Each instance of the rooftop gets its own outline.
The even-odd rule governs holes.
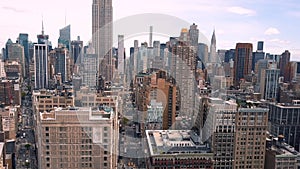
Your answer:
[[[188,155],[203,153],[208,153],[212,152],[208,145],[200,143],[199,138],[200,138],[197,134],[190,130],[147,130],[146,132],[147,140],[150,150],[151,156],[155,155],[178,154],[190,154]]]
[[[89,120],[107,120],[112,118],[114,114],[113,109],[109,107],[101,106],[97,107],[75,107],[61,108],[57,108],[53,111],[49,112],[40,112],[40,116],[41,120],[56,120],[58,114],[59,115],[65,115],[75,113],[79,116],[81,114],[85,114],[85,113],[89,115]]]

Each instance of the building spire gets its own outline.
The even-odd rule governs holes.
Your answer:
[[[215,45],[216,43],[215,29],[214,27],[212,38],[211,41],[211,43]]]
[[[42,35],[44,35],[44,27],[43,18],[43,14],[42,16]]]
[[[65,8],[65,27],[67,24],[67,12]]]

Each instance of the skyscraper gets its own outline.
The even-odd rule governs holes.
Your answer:
[[[277,63],[275,62],[269,62],[268,67],[268,69],[264,69],[261,71],[260,82],[260,92],[262,96],[263,99],[267,100],[271,100],[275,101],[277,97],[278,93],[279,81],[279,75],[280,71],[281,70],[277,69]]]
[[[35,44],[34,47],[34,66],[35,88],[38,89],[48,88],[48,78],[49,80],[48,73],[48,57],[47,59],[48,48],[47,44]]]
[[[20,33],[19,36],[19,44],[21,44],[24,48],[25,60],[25,62],[28,66],[29,60],[29,45],[28,38],[28,34],[22,33]]]
[[[69,25],[61,29],[60,30],[60,36],[58,40],[58,43],[63,45],[70,51],[71,35],[71,26]]]
[[[12,43],[14,44],[9,45],[8,50],[8,56],[10,56],[6,59],[12,61],[16,61],[19,62],[22,67],[22,76],[25,77],[25,64],[24,51],[24,47],[21,45],[16,43]]]
[[[7,43],[6,41],[5,50],[5,54],[3,58],[3,60],[6,60],[9,56],[8,57],[9,53],[8,55],[8,49],[11,44],[13,44],[13,43],[11,39],[8,39]]]
[[[63,83],[68,80],[69,80],[68,77],[67,62],[67,58],[69,58],[69,50],[68,52],[67,48],[59,46],[59,47],[54,49],[55,51],[55,74],[61,74],[62,81]]]
[[[119,35],[118,38],[118,73],[120,74],[124,74],[124,67],[125,69],[124,60],[125,49],[124,46],[124,35]]]
[[[251,74],[252,64],[252,51],[253,47],[252,44],[248,43],[237,43],[236,48],[234,64],[234,82],[235,86],[237,86],[239,85],[239,81],[244,78]]]
[[[83,41],[81,41],[79,35],[76,41],[72,41],[71,44],[71,53],[72,57],[71,57],[74,62],[75,65],[77,63],[78,65],[81,61],[83,54]]]
[[[98,71],[99,69],[98,75],[102,75],[105,79],[106,81],[110,81],[112,79],[113,75],[112,49],[112,35],[113,37],[112,27],[113,15],[112,0],[93,0],[92,9],[92,41],[95,52],[98,57]]]
[[[191,46],[197,47],[198,45],[199,33],[199,29],[198,29],[196,24],[194,22],[193,25],[190,26],[189,35],[190,36]]]
[[[263,52],[263,41],[259,41],[258,44],[257,51],[255,52],[253,52],[252,67],[253,72],[255,69],[255,65],[257,62],[257,61],[265,58],[265,52]],[[257,73],[256,71],[255,73]]]
[[[291,55],[289,51],[287,50],[283,53],[282,54],[280,58],[279,64],[280,68],[279,66],[280,70],[280,76],[284,76],[284,74],[285,68],[290,61],[290,55]]]
[[[214,30],[211,41],[210,50],[210,56],[209,61],[212,63],[218,63],[219,61],[218,56],[217,58],[216,47],[216,41],[215,30]]]

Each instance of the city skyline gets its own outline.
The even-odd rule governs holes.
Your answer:
[[[243,2],[231,1],[222,2],[218,0],[213,2],[207,1],[196,2],[179,0],[171,1],[172,0],[161,1],[155,0],[150,2],[146,1],[142,4],[135,0],[124,1],[118,0],[113,0],[114,14],[114,21],[129,16],[146,13],[160,13],[178,17],[190,23],[196,23],[201,31],[209,40],[215,28],[216,32],[217,44],[217,49],[234,49],[236,43],[241,42],[246,42],[255,44],[259,41],[265,41],[265,51],[274,54],[280,54],[286,50],[291,51],[291,60],[300,61],[300,44],[296,36],[298,23],[294,21],[300,18],[300,5],[295,1],[279,1],[275,2],[269,1],[260,2],[260,1]],[[57,46],[57,40],[59,36],[59,30],[70,23],[72,28],[71,36],[73,41],[79,35],[86,45],[91,38],[92,12],[91,9],[92,5],[92,1],[77,2],[75,5],[68,2],[55,0],[50,4],[41,3],[41,1],[31,0],[32,4],[17,0],[12,1],[4,0],[0,2],[0,15],[10,17],[2,17],[0,21],[1,30],[0,45],[2,49],[5,45],[6,41],[10,38],[15,42],[19,33],[28,33],[31,41],[36,42],[36,34],[40,34],[42,25],[42,17],[44,21],[45,33],[50,35],[50,39],[54,46]],[[178,34],[169,36],[180,36]],[[132,9],[132,4],[136,5]],[[145,27],[145,32],[149,29]],[[114,39],[118,36],[114,34]],[[141,40],[148,41],[147,38]],[[133,41],[129,43],[133,46]],[[153,40],[156,40],[155,35]],[[56,9],[54,13],[53,9]]]

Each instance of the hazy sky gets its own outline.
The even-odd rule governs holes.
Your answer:
[[[114,14],[114,21],[119,19],[137,14],[150,13],[160,13],[175,16],[184,20],[191,24],[196,23],[203,34],[210,40],[214,28],[216,30],[217,42],[217,49],[228,49],[235,48],[236,42],[252,42],[256,51],[256,45],[258,40],[265,40],[265,51],[274,54],[281,54],[286,49],[291,51],[292,55],[292,60],[300,60],[300,3],[296,0],[246,0],[165,0],[113,0]],[[45,33],[49,35],[53,45],[57,46],[57,41],[59,33],[59,29],[65,26],[65,15],[67,24],[71,24],[71,34],[73,41],[79,34],[85,43],[91,39],[92,5],[92,0],[50,0],[0,0],[0,48],[4,47],[8,37],[15,41],[19,33],[28,33],[31,41],[36,42],[37,40],[36,35],[41,33],[42,15],[44,19]],[[180,28],[177,33],[171,36],[179,36],[180,32]],[[149,41],[146,37],[144,41]]]

